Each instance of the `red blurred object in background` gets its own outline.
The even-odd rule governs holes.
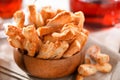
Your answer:
[[[94,30],[92,31],[97,30],[109,28],[118,23],[120,23],[120,0],[70,0],[70,8],[72,12],[81,11],[83,11],[85,15],[85,28],[89,29],[90,30]]]
[[[3,18],[11,18],[13,16],[14,12],[20,9],[21,8],[22,0],[0,0],[0,17]]]

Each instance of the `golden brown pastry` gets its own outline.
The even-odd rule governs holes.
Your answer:
[[[98,71],[105,73],[107,73],[111,71],[112,69],[112,65],[108,63],[103,63],[105,64],[97,64],[95,65]]]
[[[97,71],[96,66],[92,64],[83,64],[79,66],[78,69],[78,73],[83,76],[89,76],[95,74]]]
[[[89,47],[86,52],[88,54],[100,54],[101,53],[100,49],[101,48],[96,45],[93,45]]]
[[[73,26],[75,25],[71,24],[67,24],[65,25],[64,25],[60,32],[53,32],[52,35],[53,37],[58,39],[59,40],[70,40],[75,39],[76,35],[78,31],[77,29],[79,29]]]
[[[76,36],[77,41],[78,40],[82,47],[85,45],[88,39],[88,36],[82,32],[79,32]]]
[[[104,54],[100,53],[101,54],[90,54],[91,58],[94,59],[97,63],[101,64],[108,63],[110,60],[109,55]]]
[[[29,18],[30,23],[37,25],[36,26],[36,28],[40,27],[44,25],[44,22],[41,14],[39,13],[37,13],[35,5],[29,5],[28,8],[30,13]]]
[[[53,32],[58,31],[62,28],[59,26],[54,26],[56,27],[50,26],[42,26],[44,27],[39,27],[37,30],[38,35],[41,37],[48,34],[51,34]]]
[[[73,21],[72,21],[76,26],[77,24],[79,28],[78,28],[80,32],[83,28],[83,27],[85,19],[83,12],[79,11],[77,12],[76,12],[73,14],[72,15]]]
[[[9,24],[6,30],[6,35],[8,35],[8,39],[7,39],[11,46],[16,47],[14,48],[19,48],[23,49],[23,43],[25,38],[22,33],[22,30],[17,27],[10,25]]]
[[[46,34],[43,38],[44,43],[45,42],[49,41],[50,42],[56,42],[58,40],[55,38],[51,36],[53,35],[49,34],[47,36]]]
[[[49,26],[53,26],[53,27],[57,26],[61,26],[62,28],[63,25],[72,21],[71,14],[70,12],[64,11],[65,12],[61,12],[59,13],[49,21],[46,25]]]
[[[42,42],[41,40],[38,36],[36,30],[34,26],[35,25],[30,25],[28,26],[23,28],[22,34],[24,35],[25,39],[23,43],[24,49],[26,49],[28,52],[29,57],[30,56],[34,56],[37,51],[38,53],[40,46],[41,48]]]
[[[71,30],[73,30],[76,35],[75,36],[76,38],[75,39],[71,44],[69,48],[65,53],[63,57],[69,57],[73,55],[82,49],[86,42],[88,38],[88,36],[81,32],[79,32],[75,29],[72,28]],[[67,37],[66,36],[66,38],[67,38]],[[68,36],[68,38],[69,38],[69,37]]]
[[[78,40],[74,40],[71,44],[68,50],[64,53],[63,57],[65,58],[73,56],[74,54],[81,50],[81,45]]]
[[[40,12],[40,14],[41,14],[43,19],[45,23],[45,25],[48,21],[47,20],[52,18],[56,15],[56,11],[54,10],[52,10],[51,6],[46,6],[42,8]]]
[[[25,15],[23,12],[24,11],[18,10],[20,11],[16,11],[14,14],[14,21],[16,22],[16,26],[20,28],[23,28],[24,27]]]
[[[55,43],[47,41],[46,43],[42,45],[39,53],[37,57],[37,58],[48,59],[57,59],[61,58],[65,51],[68,49],[69,45],[66,41],[56,41]]]

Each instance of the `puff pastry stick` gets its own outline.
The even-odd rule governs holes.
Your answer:
[[[105,73],[107,73],[111,71],[112,69],[112,65],[108,63],[103,63],[105,64],[97,64],[95,65],[98,71]]]
[[[61,58],[66,50],[68,49],[69,45],[66,41],[56,41],[55,43],[47,41],[45,44],[43,44],[37,57],[39,58],[46,59],[57,59]]]
[[[23,44],[22,44],[25,38],[24,37],[22,33],[22,30],[20,28],[10,25],[9,24],[6,30],[6,35],[8,35],[8,41],[10,44],[12,46],[16,48],[20,48],[23,49]]]
[[[42,16],[45,23],[46,24],[48,19],[49,19],[53,18],[56,14],[56,11],[52,10],[51,6],[46,6],[42,8],[40,12],[40,13]]]
[[[58,40],[55,38],[51,36],[53,35],[49,34],[47,36],[46,34],[43,38],[44,43],[45,42],[49,41],[52,42],[56,42]]]
[[[53,32],[52,35],[53,37],[58,39],[59,40],[70,40],[74,39],[78,31],[78,28],[74,27],[74,25],[72,24],[68,24],[64,25],[61,31],[62,32],[57,33],[59,32]]]
[[[83,64],[79,66],[78,69],[78,73],[83,76],[89,76],[95,74],[97,71],[96,66],[92,64]]]
[[[53,32],[58,31],[62,28],[59,26],[51,27],[53,26],[42,26],[44,27],[39,27],[37,30],[38,35],[41,37],[45,35],[49,34]]]
[[[101,48],[95,45],[93,45],[87,49],[86,53],[89,54],[100,54],[101,53],[100,49]]]
[[[77,13],[76,11],[73,15],[72,13],[73,23],[76,25],[78,25],[78,28],[80,32],[83,28],[84,23],[85,19],[83,12],[79,11]]]
[[[41,14],[36,12],[36,8],[35,5],[29,5],[28,8],[30,13],[29,18],[30,23],[32,23],[36,25],[36,29],[37,28],[44,25],[44,22]]]
[[[30,56],[34,56],[37,51],[38,53],[40,46],[41,48],[42,42],[41,40],[38,36],[36,30],[34,26],[35,25],[30,25],[26,27],[24,27],[22,32],[25,38],[24,44],[24,48],[28,51],[28,55]]]
[[[24,11],[18,10],[20,11],[16,11],[14,14],[14,21],[16,22],[16,26],[20,28],[23,28],[24,27],[25,15],[23,12]]]
[[[72,56],[79,51],[80,51],[81,47],[81,45],[78,40],[74,40],[71,44],[68,50],[64,53],[63,57],[66,58]]]
[[[101,64],[108,63],[110,60],[109,55],[105,54],[90,54],[91,58],[95,60],[97,63]]]
[[[62,28],[63,25],[72,21],[71,14],[72,13],[64,11],[59,13],[58,13],[55,17],[50,20],[46,25],[49,26],[61,26]]]
[[[87,35],[82,32],[79,32],[76,36],[76,38],[80,43],[82,47],[86,44],[88,37]]]

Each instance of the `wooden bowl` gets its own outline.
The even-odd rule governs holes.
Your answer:
[[[73,56],[68,58],[55,60],[45,60],[33,57],[31,57],[22,53],[19,52],[18,49],[14,49],[14,58],[17,65],[29,75],[40,78],[58,78],[67,76],[73,73],[77,68],[83,61],[84,55],[84,53],[80,52],[79,52]]]

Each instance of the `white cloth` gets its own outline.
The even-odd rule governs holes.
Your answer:
[[[117,24],[116,26],[108,30],[97,32],[96,32],[91,33],[90,37],[91,36],[95,39],[99,41],[104,45],[107,47],[108,47],[115,52],[119,52],[120,50],[120,28],[117,27],[118,25],[120,27],[120,24]]]

